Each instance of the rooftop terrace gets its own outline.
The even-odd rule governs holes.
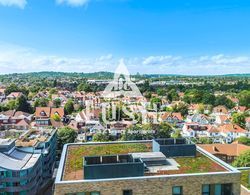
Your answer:
[[[96,143],[74,144],[69,144],[65,146],[63,155],[65,155],[65,160],[63,159],[61,160],[63,164],[59,166],[63,167],[60,181],[61,180],[65,181],[76,180],[83,180],[84,176],[83,169],[84,157],[98,156],[113,155],[120,155],[129,154],[136,153],[153,152],[153,141],[135,141],[133,142],[118,142]],[[172,156],[171,157],[167,156],[167,161],[174,164],[179,168],[175,169],[156,170],[156,172],[152,172],[145,169],[144,176],[170,175],[175,174],[205,173],[216,172],[226,172],[230,170],[218,159],[214,160],[212,154],[210,157],[203,149],[197,148],[194,155],[184,156],[180,157]],[[186,142],[181,144],[187,144]]]
[[[51,129],[39,130],[33,130],[34,129],[27,131],[27,132],[19,137],[16,141],[16,146],[19,147],[31,147],[35,146],[40,142],[44,142],[48,140],[55,131],[56,130]]]

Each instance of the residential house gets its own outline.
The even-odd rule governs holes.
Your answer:
[[[210,120],[209,117],[203,114],[201,114],[195,113],[197,114],[189,115],[188,114],[186,121],[191,123],[194,122],[192,123],[197,123],[201,125],[203,125],[210,124]]]
[[[235,97],[227,96],[228,100],[229,98],[237,107],[239,104],[239,99]]]
[[[234,124],[225,124],[220,126],[219,125],[218,130],[219,130],[221,135],[223,136],[224,140],[226,143],[230,143],[236,139],[243,136],[243,137],[247,137],[249,134],[250,133],[246,130],[242,128],[238,125]]]
[[[240,113],[244,113],[247,109],[247,107],[245,106],[237,106],[230,110],[231,113],[236,112]]]
[[[36,108],[35,117],[35,126],[41,129],[44,127],[50,126],[59,127],[63,126],[63,123],[65,119],[64,110],[63,108],[59,108],[43,107],[38,107]],[[60,121],[53,119],[56,114],[60,120]]]
[[[233,143],[231,144],[206,144],[198,145],[202,148],[212,154],[224,161],[231,164],[239,155],[248,150],[250,150],[250,146],[248,146],[241,144]]]
[[[99,116],[101,112],[101,110],[99,109],[95,109],[93,110],[89,110],[87,111],[83,110],[76,115],[75,120],[77,124],[77,127],[80,128],[90,128],[96,125],[100,124],[99,117]]]
[[[0,130],[7,130],[11,129],[22,130],[28,130],[33,119],[33,115],[31,114],[20,111],[12,110],[8,110],[10,111],[2,112],[0,114]]]
[[[22,92],[13,92],[9,94],[6,98],[9,100],[13,100],[17,99],[17,98],[22,96],[23,95]]]
[[[215,118],[215,124],[220,125],[227,124],[231,123],[231,121],[229,117],[229,115],[216,115]]]
[[[159,122],[166,122],[172,124],[174,124],[179,127],[182,127],[184,122],[183,118],[181,114],[182,113],[176,112],[166,112],[161,115],[159,120],[161,121]]]
[[[228,114],[228,110],[225,106],[221,105],[214,107],[213,110],[213,114],[216,115],[223,115]]]
[[[190,115],[194,115],[192,114],[198,113],[199,108],[199,104],[190,104],[188,108],[188,114]]]
[[[110,122],[107,126],[108,129],[110,134],[115,136],[119,137],[123,134],[125,133],[126,129],[134,125],[135,125],[135,121],[121,120],[123,121],[114,121]]]
[[[212,126],[210,125],[201,125],[197,123],[193,123],[195,122],[191,123],[185,123],[182,129],[183,135],[186,137],[208,137],[208,132],[207,134],[208,129]]]

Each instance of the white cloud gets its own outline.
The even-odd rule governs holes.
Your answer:
[[[113,56],[112,54],[107,54],[109,55],[104,55],[100,57],[97,59],[99,61],[103,61],[110,60],[114,57]]]
[[[88,4],[90,0],[57,0],[55,1],[59,4],[66,4],[74,7],[83,6],[87,5]]]
[[[101,61],[94,59],[88,58],[84,58],[78,57],[80,58],[67,57],[56,55],[46,55],[39,53],[35,50],[30,48],[20,47],[20,46],[4,44],[5,45],[0,45],[0,74],[6,73],[23,72],[32,72],[45,71],[80,72],[88,72],[103,71],[106,69],[107,63],[110,59],[110,56],[106,56],[106,62]],[[103,60],[103,55],[96,59],[102,58]],[[112,69],[108,70],[111,71]]]
[[[144,65],[156,65],[169,64],[174,62],[175,61],[180,59],[180,57],[176,57],[168,55],[166,56],[150,56],[144,59],[143,62]]]
[[[57,71],[66,72],[86,72],[109,71],[114,71],[118,64],[119,58],[115,58],[112,54],[103,55],[95,58],[73,57],[69,57],[57,55],[45,55],[33,49],[14,45],[2,44],[0,42],[0,74],[8,73],[21,72]],[[152,74],[156,73],[167,74],[201,75],[244,73],[250,73],[250,56],[229,56],[221,54],[220,55],[188,57],[174,56],[170,55],[160,56],[136,57],[124,58],[124,59],[129,71],[133,73],[139,72],[143,74]]]
[[[0,5],[5,6],[15,6],[20,8],[23,9],[27,3],[27,1],[25,0],[0,0]]]

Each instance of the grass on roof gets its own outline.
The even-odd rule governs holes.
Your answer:
[[[108,155],[119,154],[125,154],[135,152],[148,152],[152,150],[152,146],[151,143],[122,143],[120,144],[103,144],[93,145],[69,146],[66,160],[65,165],[64,175],[64,179],[67,180],[67,175],[69,175],[73,172],[80,171],[82,171],[83,167],[83,157],[86,156]]]
[[[241,184],[250,190],[249,178],[250,170],[246,170],[244,171],[240,171],[242,172],[241,179]]]
[[[160,171],[156,173],[148,173],[145,175],[163,175],[182,174],[200,173],[213,172],[223,172],[227,170],[215,162],[211,160],[205,156],[197,152],[196,157],[178,157],[174,158],[176,162],[180,165],[178,170],[166,170]]]
[[[180,165],[181,166],[180,169],[182,173],[197,173],[212,172],[216,172],[225,171],[225,168],[224,168],[210,159],[203,155],[199,153],[198,152],[196,158],[190,157],[177,158],[175,159]]]

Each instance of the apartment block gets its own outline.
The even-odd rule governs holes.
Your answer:
[[[41,193],[41,189],[52,179],[56,155],[55,156],[56,146],[56,131],[52,129],[49,129],[41,131],[35,130],[30,130],[17,139],[0,139],[0,195],[10,195],[14,194],[29,195],[37,194]]]
[[[54,193],[57,195],[150,195],[154,194],[161,195],[240,195],[240,172],[234,168],[192,143],[185,139],[155,139],[157,140],[139,141],[113,142],[70,144],[65,145],[63,151],[55,183]]]

